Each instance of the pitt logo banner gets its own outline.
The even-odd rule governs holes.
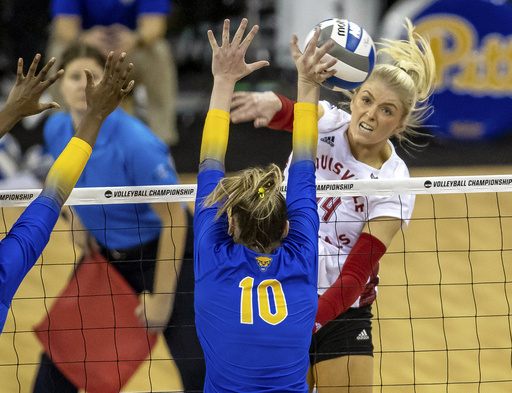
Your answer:
[[[441,136],[455,139],[478,140],[495,138],[512,131],[512,42],[512,2],[481,0],[438,0],[425,2],[425,6],[408,16],[416,27],[416,32],[429,39],[436,61],[436,87],[432,99],[435,111],[425,124],[434,126],[431,130]]]

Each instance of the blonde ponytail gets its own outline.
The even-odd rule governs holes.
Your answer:
[[[400,96],[404,111],[403,116],[406,127],[404,131],[397,136],[400,142],[405,140],[410,142],[408,138],[417,134],[416,129],[422,125],[431,114],[433,109],[429,102],[435,86],[435,59],[429,44],[425,38],[414,32],[414,27],[409,19],[406,19],[405,27],[407,32],[407,38],[403,40],[394,40],[384,39],[378,52],[379,56],[387,56],[391,61],[387,64],[377,64],[368,80],[382,80],[394,91]]]
[[[228,212],[235,218],[240,229],[240,239],[242,243],[252,250],[262,253],[270,253],[277,242],[279,242],[286,226],[286,201],[279,188],[284,180],[280,169],[275,163],[266,168],[249,168],[229,177],[223,178],[204,202],[204,206],[208,207],[218,204],[217,219],[223,214]]]

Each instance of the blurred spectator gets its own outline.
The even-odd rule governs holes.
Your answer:
[[[44,152],[41,145],[35,145],[31,147],[23,154],[22,149],[18,141],[10,134],[6,134],[0,140],[0,189],[4,190],[11,189],[16,189],[41,188],[45,177],[54,160],[50,155]]]
[[[175,65],[170,45],[165,36],[167,29],[167,19],[171,9],[171,0],[134,0],[130,1],[114,0],[51,0],[52,23],[47,55],[58,57],[65,47],[73,41],[78,40],[97,47],[105,54],[112,50],[118,54],[122,51],[127,52],[129,61],[135,64],[133,75],[140,92],[140,87],[144,86],[147,99],[147,121],[150,128],[168,145],[175,145],[179,139],[176,121],[175,104],[178,85]],[[134,113],[133,107],[124,106],[129,112]],[[144,93],[136,96],[144,98]]]
[[[16,78],[16,68],[18,58],[33,58],[38,53],[44,53],[47,45],[48,35],[48,28],[50,21],[49,11],[50,0],[0,0],[0,103],[3,104]],[[7,188],[11,185],[16,188],[29,188],[41,186],[27,174],[30,169],[25,166],[26,155],[32,146],[42,142],[42,125],[49,114],[44,112],[34,116],[25,117],[13,127],[8,138],[9,142],[1,141],[2,149],[6,142],[11,146],[17,141],[21,156],[18,161],[17,174],[12,177],[5,173],[5,161],[1,164],[2,178],[1,188]],[[27,72],[31,62],[25,62],[23,72]],[[43,180],[49,167],[45,167],[46,171],[40,180]],[[49,96],[42,99],[48,101]]]

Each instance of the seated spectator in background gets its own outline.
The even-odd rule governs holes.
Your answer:
[[[75,242],[82,248],[85,256],[100,252],[138,294],[149,292],[137,311],[137,315],[148,328],[162,333],[180,373],[185,392],[202,391],[205,372],[204,358],[194,325],[194,284],[191,216],[181,203],[141,203],[74,206],[73,226]],[[179,183],[167,146],[158,138],[142,122],[118,108],[104,122],[95,150],[77,183],[77,187],[172,185]],[[104,58],[99,49],[77,42],[61,54],[61,67],[65,72],[58,86],[70,113],[55,113],[45,124],[44,133],[45,145],[53,157],[57,157],[74,134],[76,128],[86,113],[85,80],[80,72],[85,68],[89,69],[94,77],[100,77]],[[34,392],[76,393],[78,389],[65,377],[47,355],[43,353],[40,367],[35,383]]]
[[[48,49],[48,55],[58,57],[71,42],[78,40],[97,47],[106,55],[112,49],[117,55],[122,51],[126,52],[129,60],[138,64],[133,75],[136,82],[146,88],[147,98],[147,121],[150,128],[168,145],[175,145],[179,139],[176,121],[175,104],[178,86],[175,66],[169,42],[165,38],[167,27],[167,18],[171,8],[170,0],[134,0],[130,1],[114,0],[52,0],[51,7],[52,23]],[[133,114],[133,110],[125,105],[123,107]]]

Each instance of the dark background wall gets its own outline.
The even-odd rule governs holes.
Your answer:
[[[179,91],[178,114],[180,143],[170,148],[180,173],[193,173],[197,171],[201,136],[204,119],[208,106],[209,93],[211,86],[210,58],[211,54],[205,32],[210,28],[220,31],[223,18],[230,17],[234,26],[247,11],[246,0],[174,0],[174,10],[169,19],[168,37],[173,47],[179,71]],[[0,5],[0,96],[6,97],[15,75],[17,57],[32,58],[37,52],[44,53],[49,29],[49,0],[1,0]],[[420,151],[397,149],[409,166],[512,165],[510,150],[512,143],[511,133],[493,140],[468,142],[444,139],[439,136],[422,138],[418,141],[429,144]],[[274,162],[283,167],[291,149],[291,133],[266,129],[254,129],[250,123],[233,125],[226,160],[227,170],[232,171],[255,165],[263,165]],[[270,89],[293,98],[295,94],[295,72],[272,67],[273,51],[263,49],[270,47],[275,37],[275,1],[261,1],[257,16],[260,26],[257,45],[259,53],[248,53],[248,62],[263,57],[271,61],[271,66],[257,72],[238,85],[241,90],[263,90]],[[13,133],[24,151],[32,145],[42,143],[41,132],[45,119],[43,118],[30,124],[18,124]],[[322,97],[335,102],[340,98],[328,90],[322,90]],[[385,10],[395,1],[386,1]],[[436,135],[428,130],[424,130],[425,135]]]

